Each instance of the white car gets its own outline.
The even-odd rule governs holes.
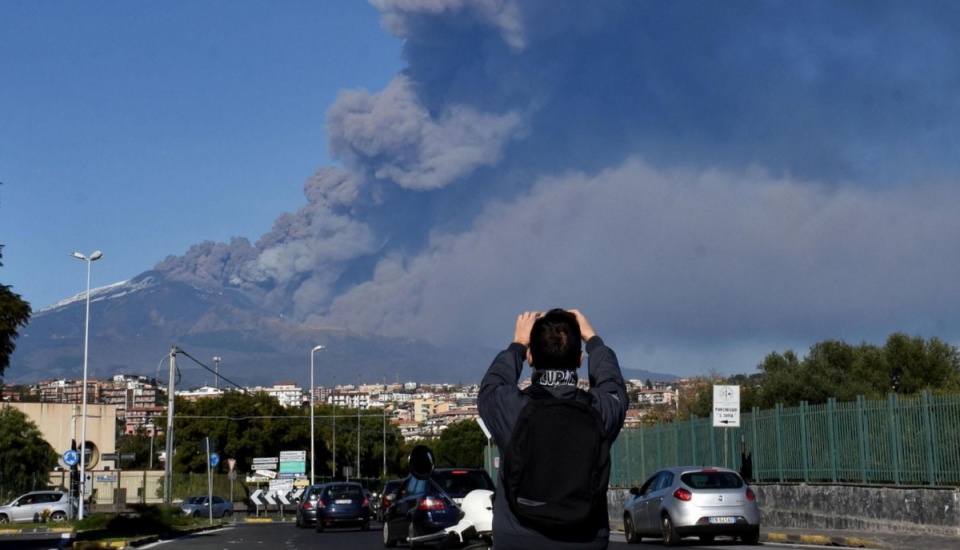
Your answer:
[[[703,544],[711,544],[716,536],[739,537],[744,544],[758,544],[760,536],[760,514],[755,493],[735,471],[724,468],[691,466],[667,468],[654,473],[641,487],[629,490],[632,497],[625,505],[623,514],[624,530],[628,543],[639,543],[642,537],[661,538],[666,546],[676,546],[683,537],[698,536]]]
[[[11,523],[31,523],[40,522],[45,519],[52,522],[60,522],[75,518],[77,514],[77,504],[66,492],[58,491],[35,491],[23,495],[14,500],[10,504],[0,507],[0,524]]]

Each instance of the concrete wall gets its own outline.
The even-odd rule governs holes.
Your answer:
[[[762,526],[772,527],[820,528],[856,531],[875,531],[955,536],[960,535],[960,488],[861,486],[857,485],[789,484],[754,484],[753,488],[757,495],[761,513]],[[622,513],[624,505],[630,496],[625,489],[611,489],[608,493],[608,503],[612,528],[622,527]]]
[[[11,403],[2,405],[15,408],[27,415],[38,427],[44,438],[53,448],[59,456],[71,448],[71,440],[76,440],[79,449],[82,431],[82,406],[77,404],[47,403]],[[87,470],[102,467],[101,454],[114,452],[116,439],[116,405],[87,404],[86,438],[92,453],[91,460],[85,464]],[[60,467],[66,467],[61,458],[59,463]]]
[[[954,488],[803,484],[764,484],[753,486],[758,496],[763,523],[783,527],[815,527],[859,531],[879,531],[957,536],[960,532],[960,490]]]

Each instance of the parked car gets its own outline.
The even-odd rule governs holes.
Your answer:
[[[316,513],[315,528],[317,533],[323,532],[324,528],[355,525],[365,531],[370,529],[371,513],[369,503],[369,499],[365,496],[364,489],[358,482],[334,482],[321,486],[315,504]]]
[[[383,542],[385,547],[394,547],[398,541],[407,541],[414,537],[435,533],[458,522],[460,511],[458,507],[467,493],[475,489],[494,490],[494,484],[485,470],[480,468],[436,468],[428,479],[418,479],[411,475],[405,479],[393,502],[384,513],[383,526]],[[420,544],[410,543],[411,548],[418,548]]]
[[[317,511],[317,501],[324,486],[320,484],[308,486],[303,494],[301,499],[297,506],[296,511],[295,525],[302,528],[306,528],[315,524]]]
[[[78,508],[77,502],[64,491],[36,491],[25,494],[13,500],[10,504],[0,507],[0,524],[9,523],[24,523],[39,522],[45,519],[54,522],[60,522],[75,518],[77,514]]]
[[[181,503],[180,508],[185,514],[194,517],[208,517],[210,508],[207,495],[199,495],[186,498]],[[212,496],[213,510],[213,517],[221,518],[229,518],[233,513],[233,504],[218,496]]]
[[[394,479],[386,481],[379,497],[379,505],[377,511],[377,520],[383,523],[384,515],[387,509],[393,502],[397,492],[404,482],[404,479]]]
[[[665,546],[677,545],[682,537],[699,536],[702,543],[711,543],[716,536],[736,536],[745,544],[759,543],[760,525],[759,509],[754,491],[750,489],[736,471],[718,467],[671,467],[656,472],[639,488],[630,489],[631,498],[624,507],[623,520],[627,543],[639,543],[642,537],[662,538]]]

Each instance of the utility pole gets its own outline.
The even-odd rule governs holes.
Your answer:
[[[170,505],[172,501],[173,447],[173,427],[174,419],[176,356],[178,349],[176,346],[172,346],[170,353],[170,369],[168,387],[168,416],[166,432],[165,467],[165,482],[164,501],[165,505]]]
[[[359,480],[360,474],[360,437],[361,433],[360,414],[360,377],[358,374],[357,394],[356,392],[357,402],[357,477]]]

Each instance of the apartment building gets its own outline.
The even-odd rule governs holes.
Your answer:
[[[159,407],[166,403],[166,396],[155,383],[143,376],[118,375],[107,381],[100,384],[100,398],[102,403],[117,406],[117,418],[124,421],[127,410],[139,409]]]

